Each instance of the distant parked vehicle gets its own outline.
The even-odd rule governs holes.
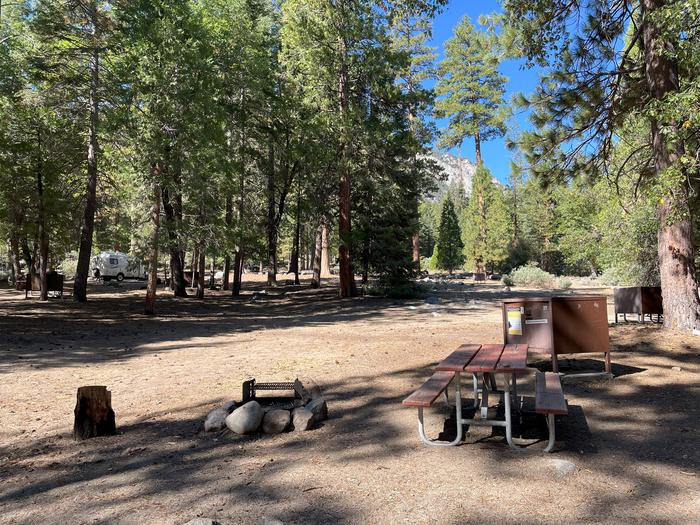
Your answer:
[[[147,271],[143,262],[139,259],[120,252],[103,252],[93,258],[93,276],[104,281],[115,279],[120,282],[127,278],[145,280],[147,277]]]

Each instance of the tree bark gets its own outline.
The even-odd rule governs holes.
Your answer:
[[[77,440],[82,440],[100,436],[116,435],[115,415],[111,405],[111,392],[104,386],[84,386],[78,388],[76,405],[74,411],[74,420],[73,437]]]
[[[357,292],[354,280],[354,273],[352,268],[351,251],[351,186],[349,162],[350,158],[350,151],[349,128],[350,124],[349,111],[349,76],[348,65],[344,59],[340,68],[338,82],[339,112],[343,128],[340,146],[339,165],[339,235],[340,297],[346,298],[356,296]],[[347,50],[346,42],[340,37],[339,41],[341,54],[345,57]]]
[[[329,243],[327,222],[325,218],[323,218],[321,223],[322,239],[321,271],[321,278],[327,278],[331,276],[330,261]]]
[[[165,224],[168,237],[168,244],[170,255],[171,287],[175,297],[187,297],[186,284],[180,246],[178,231],[178,223],[168,188],[163,185],[162,190],[163,209],[165,220]]]
[[[691,204],[688,185],[688,181],[684,180],[669,190],[657,208],[659,222],[658,243],[658,254],[664,313],[664,326],[673,329],[685,330],[700,329],[700,302],[694,261],[695,257]],[[666,0],[640,0],[646,80],[651,96],[658,100],[679,89],[677,66],[670,57],[674,55],[672,44],[664,39],[662,29],[652,20],[653,13],[665,6]],[[651,138],[657,177],[664,177],[666,170],[676,163],[684,148],[682,143],[669,143],[660,128],[670,125],[675,128],[676,122],[663,123],[653,120],[651,124]]]
[[[231,195],[226,196],[225,213],[225,222],[227,229],[227,234],[230,234],[233,217],[233,204]],[[227,249],[224,260],[222,287],[223,290],[229,290],[230,285],[229,278],[231,259]]]
[[[232,296],[238,296],[240,295],[242,275],[243,263],[243,254],[240,248],[235,252],[234,259],[234,272],[232,288]]]
[[[315,248],[313,260],[313,274],[311,284],[311,288],[320,288],[321,280],[322,251],[323,233],[323,225],[321,225],[316,229],[315,240]]]
[[[481,150],[481,142],[479,130],[477,129],[474,136],[475,144],[475,150],[476,164],[477,166],[482,163]]]
[[[46,226],[45,198],[44,191],[42,148],[42,139],[41,130],[37,126],[37,162],[36,169],[38,201],[38,215],[37,219],[38,225],[39,251],[39,265],[41,288],[40,295],[40,299],[44,301],[48,300],[47,276],[48,254],[49,247]]]
[[[190,288],[193,289],[196,287],[196,268],[198,261],[198,246],[196,243],[193,247],[191,262]]]
[[[211,290],[215,290],[216,288],[215,276],[216,270],[216,261],[215,257],[212,257],[210,264],[209,285],[209,289]]]
[[[294,281],[295,285],[300,285],[299,272],[300,240],[301,226],[301,198],[298,192],[297,198],[295,218],[295,230],[293,246],[290,261],[290,266],[289,270],[294,272]]]
[[[205,256],[204,243],[201,243],[197,253],[199,254],[198,261],[197,290],[196,294],[198,299],[204,299],[205,279]]]
[[[149,240],[149,243],[151,251],[149,265],[149,273],[144,313],[147,315],[154,315],[157,288],[158,270],[158,241],[160,225],[160,209],[161,203],[160,186],[160,182],[153,182],[153,204],[151,210],[151,215],[152,229]],[[159,175],[162,167],[157,163],[152,166],[153,175]]]
[[[92,25],[93,47],[90,71],[91,77],[89,99],[89,135],[87,155],[87,178],[86,201],[81,226],[79,250],[73,293],[74,300],[81,302],[87,302],[87,282],[90,269],[95,214],[97,202],[96,197],[98,174],[98,136],[99,114],[99,47],[97,42],[98,34],[97,9],[95,3],[89,3],[89,11]]]
[[[277,230],[275,218],[276,205],[275,200],[275,177],[274,154],[274,148],[271,135],[268,140],[268,153],[267,192],[267,261],[268,265],[267,278],[267,282],[268,286],[276,286],[276,269],[277,235]]]

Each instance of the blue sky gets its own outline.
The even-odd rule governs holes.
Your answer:
[[[464,15],[468,15],[475,25],[479,16],[500,10],[500,2],[493,0],[476,1],[472,0],[451,0],[448,6],[434,20],[432,44],[439,56],[438,61],[442,58],[444,41],[451,37],[453,29]],[[510,60],[503,63],[500,69],[502,74],[508,78],[505,97],[508,103],[513,94],[520,92],[529,93],[533,91],[538,81],[538,71],[521,69],[521,61]],[[511,152],[505,148],[505,138],[501,138],[482,143],[482,156],[485,164],[496,178],[503,182],[507,182],[510,166]],[[513,116],[509,129],[514,131],[530,128],[526,114],[522,112]],[[469,158],[473,163],[475,156],[473,139],[468,138],[462,146],[462,157]],[[438,127],[446,125],[446,121],[438,120]],[[458,155],[456,147],[451,153]]]

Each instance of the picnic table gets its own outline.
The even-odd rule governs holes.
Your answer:
[[[549,441],[545,452],[552,451],[555,440],[554,415],[565,415],[568,411],[558,374],[539,372],[527,366],[528,344],[463,344],[437,365],[434,373],[428,381],[403,401],[403,406],[418,407],[418,430],[422,441],[429,445],[454,446],[461,442],[463,435],[463,425],[494,426],[505,427],[506,441],[512,449],[521,449],[514,443],[512,433],[512,409],[521,410],[517,394],[517,377],[534,371],[536,376],[535,411],[546,415],[549,429]],[[456,414],[456,438],[450,442],[427,438],[423,418],[423,409],[432,405],[442,393],[449,402],[447,387],[453,383]],[[474,415],[480,417],[464,418],[462,413],[461,380],[463,374],[472,375],[472,383]],[[488,418],[489,395],[502,395],[504,405],[504,419]],[[499,381],[503,387],[499,389]]]

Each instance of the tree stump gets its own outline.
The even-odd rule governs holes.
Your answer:
[[[78,388],[77,395],[77,402],[74,412],[75,416],[73,434],[75,440],[82,440],[94,437],[116,435],[115,414],[111,406],[111,392],[107,390],[107,386],[84,386]]]

